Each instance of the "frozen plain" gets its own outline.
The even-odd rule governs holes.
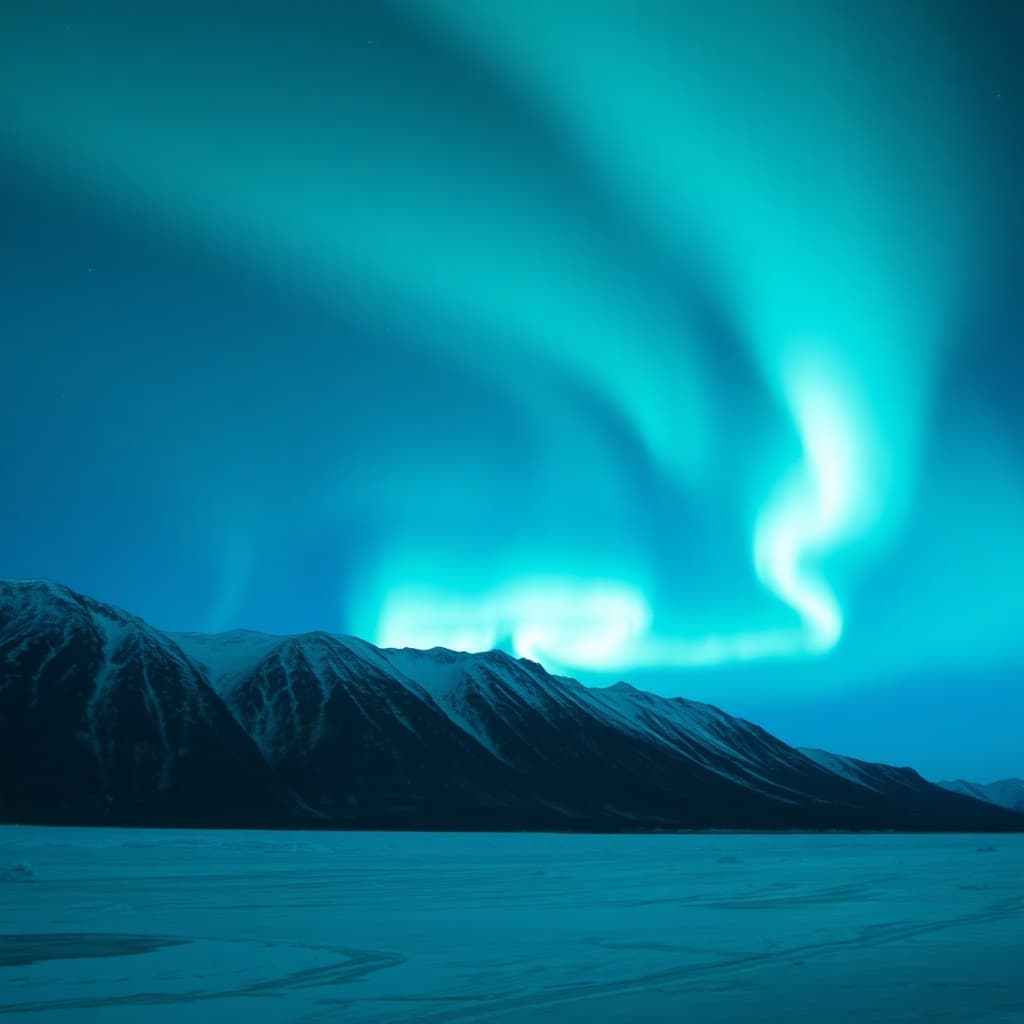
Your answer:
[[[166,832],[0,826],[0,1020],[38,1024],[262,1022],[673,1022],[927,1022],[1024,1022],[1024,836],[715,834],[612,836],[537,834]]]

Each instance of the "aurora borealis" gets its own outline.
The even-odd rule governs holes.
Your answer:
[[[48,576],[136,611],[168,629],[339,630],[395,646],[505,647],[589,682],[616,678],[713,702],[774,727],[784,738],[952,773],[1019,774],[1024,654],[1024,359],[1021,332],[1024,12],[1014,3],[621,2],[192,4],[40,3],[0,3],[0,214],[4,235],[0,576]],[[872,724],[872,708],[893,708],[895,721]]]

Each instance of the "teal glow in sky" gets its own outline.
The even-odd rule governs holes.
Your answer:
[[[335,629],[396,646],[504,647],[591,682],[626,675],[640,686],[711,700],[801,741],[864,756],[923,762],[959,728],[965,701],[998,710],[957,763],[934,754],[938,774],[1024,773],[1003,711],[1024,712],[1019,680],[1024,658],[1024,419],[1021,410],[1022,71],[1024,19],[1016,4],[684,3],[595,0],[470,4],[449,0],[330,4],[50,3],[0,4],[0,220],[4,234],[0,576],[50,576],[176,628]],[[917,739],[884,724],[858,732],[835,721],[900,700],[927,707]]]

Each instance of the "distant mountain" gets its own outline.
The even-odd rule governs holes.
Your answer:
[[[357,828],[635,830],[703,828],[805,829],[1024,830],[1024,815],[928,783],[914,772],[788,746],[762,729],[705,704],[648,694],[623,683],[597,690],[547,673],[539,664],[500,653],[464,654],[443,650],[383,650],[356,638],[319,633],[282,637],[242,631],[216,635],[161,633],[134,616],[51,583],[0,583],[0,820],[94,824]]]
[[[963,780],[941,781],[936,784],[950,791],[985,801],[1020,812],[1024,812],[1024,779],[1012,778],[985,784],[974,783]]]

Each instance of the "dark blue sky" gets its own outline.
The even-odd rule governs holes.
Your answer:
[[[640,686],[712,701],[798,742],[982,780],[1022,773],[1024,630],[1024,349],[1021,344],[1022,16],[1018,5],[593,3],[486,5],[421,1],[346,5],[37,4],[0,6],[0,198],[3,360],[0,387],[0,577],[52,577],[173,629],[339,630],[393,645],[504,646],[591,683],[625,676]]]

